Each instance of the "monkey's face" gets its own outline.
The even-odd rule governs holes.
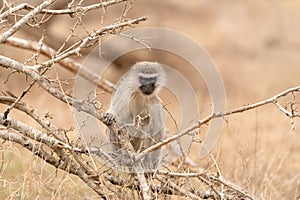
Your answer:
[[[154,92],[156,87],[155,82],[156,84],[157,78],[155,77],[147,77],[139,76],[139,80],[140,84],[141,84],[139,88],[141,92],[145,95],[150,95]]]
[[[144,95],[151,95],[158,92],[163,85],[166,79],[164,71],[161,65],[157,63],[153,62],[142,61],[144,62],[139,62],[137,63],[131,68],[130,75],[131,76],[129,80],[131,80],[133,84],[132,86],[134,90],[138,88],[140,92]]]

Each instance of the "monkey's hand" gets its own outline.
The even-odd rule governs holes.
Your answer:
[[[149,114],[146,114],[142,112],[143,113],[141,113],[135,117],[134,122],[134,126],[137,127],[142,127],[149,124],[150,116]]]
[[[111,113],[107,112],[103,114],[103,123],[108,126],[110,125],[114,122],[116,122],[115,116]]]

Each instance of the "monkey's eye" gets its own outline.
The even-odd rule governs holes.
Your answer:
[[[152,84],[153,83],[154,85],[157,80],[157,78],[155,77],[146,77],[140,76],[139,79],[139,83],[140,81],[141,85]]]

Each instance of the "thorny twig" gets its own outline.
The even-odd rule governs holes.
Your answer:
[[[90,46],[90,43],[95,44],[92,42],[98,41],[99,38],[113,33],[119,30],[124,27],[129,26],[131,26],[147,19],[146,17],[141,17],[139,18],[130,20],[126,20],[126,21],[113,24],[106,26],[103,28],[94,32],[90,35],[87,37],[76,43],[70,48],[68,50],[61,54],[54,56],[54,58],[39,65],[35,66],[37,69],[49,66],[57,62],[58,62],[67,57],[78,54],[81,50]]]
[[[300,86],[295,87],[291,88],[285,90],[278,94],[265,100],[260,101],[256,103],[251,104],[234,109],[228,111],[217,113],[212,113],[208,116],[201,120],[192,124],[192,125],[187,128],[164,140],[144,150],[140,155],[143,156],[143,154],[146,154],[156,150],[169,143],[174,141],[183,136],[200,127],[200,126],[208,123],[214,119],[218,118],[222,118],[233,114],[245,112],[245,111],[260,107],[271,103],[275,103],[282,97],[294,92],[300,92]],[[295,114],[291,116],[292,118],[297,117],[298,117],[298,114]]]
[[[115,90],[115,85],[109,81],[90,71],[79,63],[68,57],[67,58],[60,60],[58,63],[68,70],[75,74],[77,73],[84,78],[92,83],[96,85],[103,90],[107,92],[111,93]],[[39,50],[41,54],[45,55],[49,58],[51,58],[58,53],[56,51],[50,47],[45,44],[40,45],[38,42],[23,39],[14,37],[9,37],[6,42],[6,43],[19,48],[26,49],[34,51],[38,51]]]
[[[106,7],[123,2],[128,1],[126,0],[111,0],[109,1],[101,2],[99,3],[86,6],[77,6],[73,8],[63,9],[57,10],[47,9],[43,9],[38,12],[40,13],[54,15],[61,15],[68,14],[72,16],[73,16],[73,14],[80,12],[86,12],[104,7]],[[21,3],[23,4],[20,4],[11,8],[5,12],[0,15],[0,19],[2,19],[10,15],[15,12],[23,9],[28,10],[33,10],[34,8],[34,6],[30,6],[32,5],[25,3]]]
[[[3,43],[5,41],[16,32],[25,24],[34,16],[38,13],[42,12],[40,11],[52,4],[56,0],[47,0],[35,8],[30,12],[24,16],[24,17],[14,24],[15,25],[8,30],[0,35],[0,43]]]

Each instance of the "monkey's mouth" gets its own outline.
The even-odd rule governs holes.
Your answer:
[[[140,88],[141,92],[145,95],[149,95],[153,93],[155,89],[155,84],[153,83],[149,83],[151,84],[147,84],[140,86]]]

